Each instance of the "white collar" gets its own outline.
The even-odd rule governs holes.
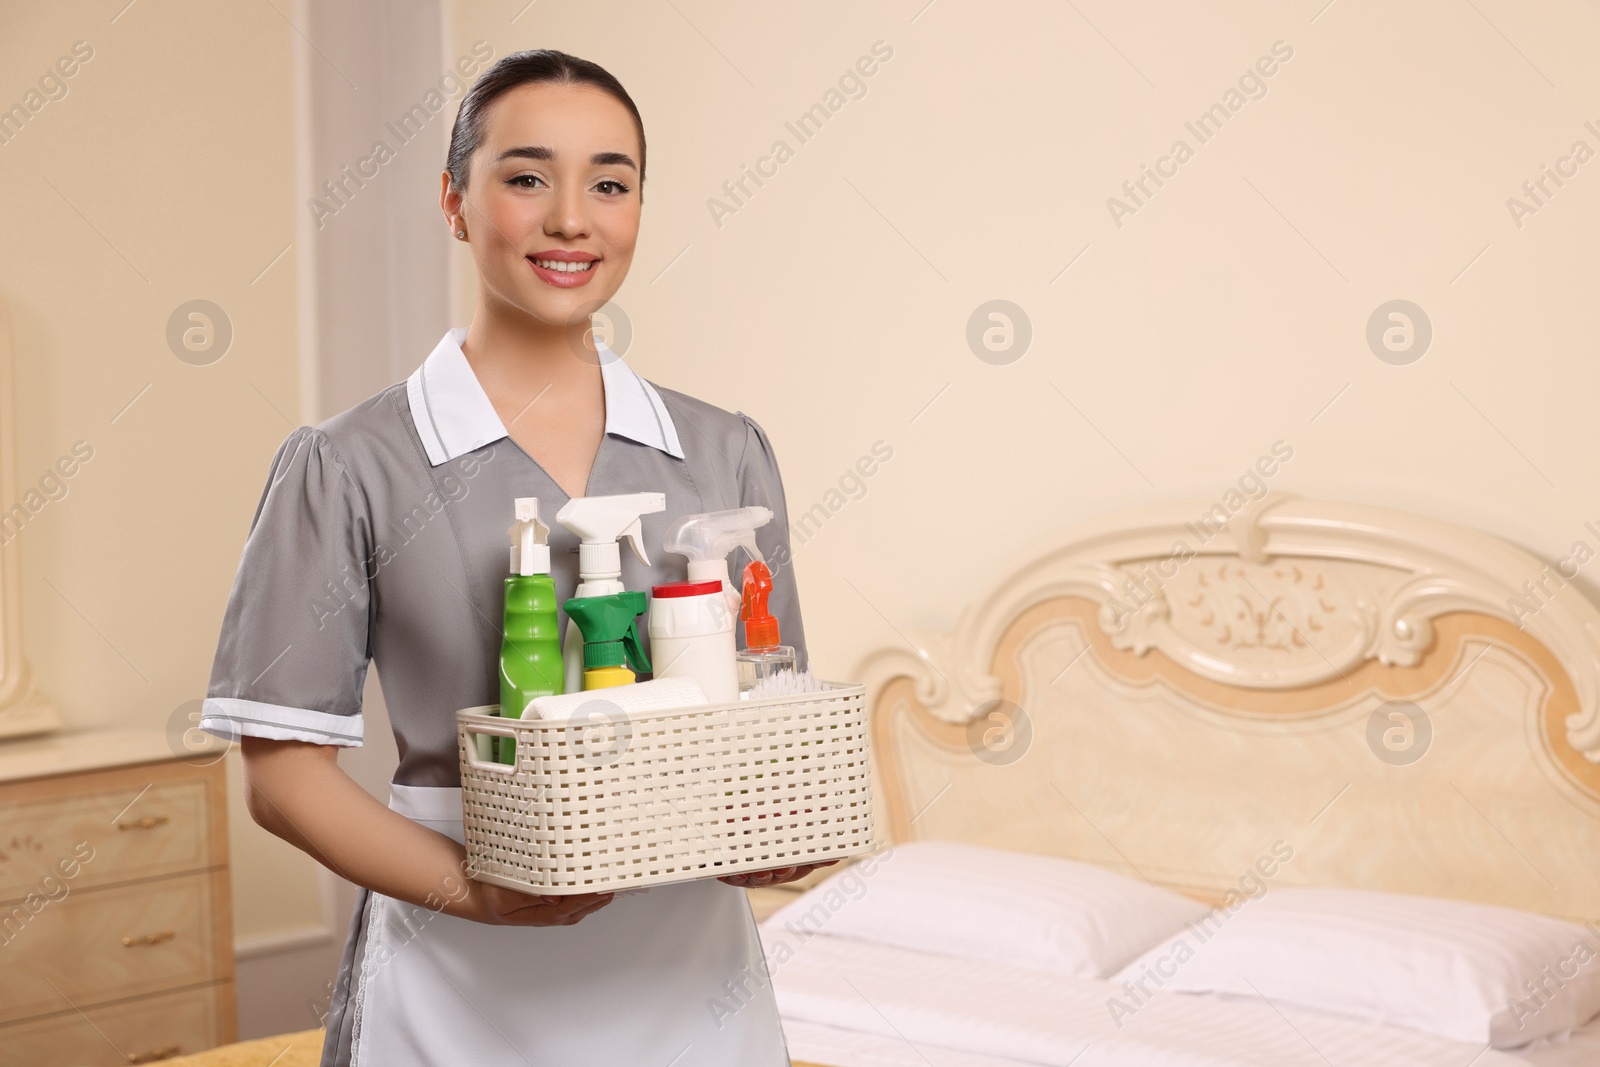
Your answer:
[[[450,328],[426,360],[407,378],[407,394],[412,417],[431,464],[436,466],[509,435],[461,349],[469,328]],[[682,460],[684,455],[671,417],[655,387],[636,375],[621,358],[596,337],[604,393],[607,434],[615,434],[655,448]]]

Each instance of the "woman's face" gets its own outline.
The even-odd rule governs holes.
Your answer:
[[[448,218],[461,217],[470,242],[484,294],[550,325],[588,327],[589,317],[616,293],[628,271],[637,239],[641,211],[638,136],[630,112],[611,95],[587,86],[534,82],[509,91],[490,105],[483,142],[471,157],[466,195],[454,194],[446,176],[442,205]],[[538,264],[576,253],[578,272]]]

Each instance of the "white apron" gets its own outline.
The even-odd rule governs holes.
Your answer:
[[[711,879],[619,892],[608,906],[567,927],[494,926],[431,911],[371,892],[364,955],[358,962],[351,1067],[487,1067],[498,1064],[561,1067],[790,1067],[762,950],[744,890]],[[460,789],[391,785],[390,808],[462,843]]]

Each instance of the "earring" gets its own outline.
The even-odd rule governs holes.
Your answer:
[[[466,234],[464,230],[455,230],[455,236],[459,239],[465,239]]]

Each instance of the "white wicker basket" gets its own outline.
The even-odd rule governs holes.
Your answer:
[[[494,705],[457,711],[464,833],[472,878],[526,892],[553,895],[610,891],[832,860],[868,852],[874,847],[864,686],[827,682],[825,691],[642,713],[624,713],[595,690],[595,707],[568,722],[499,718]],[[514,766],[484,759],[479,743],[486,735],[516,740]]]

